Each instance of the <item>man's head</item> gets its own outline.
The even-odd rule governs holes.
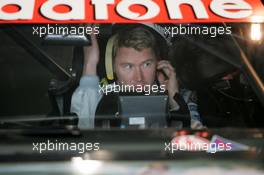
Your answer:
[[[156,72],[157,63],[160,58],[159,50],[156,39],[152,33],[146,29],[142,27],[138,27],[129,30],[125,32],[118,34],[116,41],[114,45],[114,50],[113,54],[114,70],[118,83],[122,83],[128,85],[151,85],[155,82]]]

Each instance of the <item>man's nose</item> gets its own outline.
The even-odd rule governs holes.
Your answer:
[[[136,68],[135,73],[135,79],[137,82],[141,82],[143,78],[142,70],[140,68]]]

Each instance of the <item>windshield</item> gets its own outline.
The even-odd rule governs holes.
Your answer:
[[[225,174],[258,175],[263,174],[264,151],[264,85],[264,17],[263,3],[259,0],[167,0],[163,1],[153,0],[38,0],[0,0],[0,161],[0,175],[13,174],[87,174],[91,175],[106,174],[170,175],[175,174]]]
[[[90,25],[2,25],[0,33],[1,37],[1,109],[0,113],[2,122],[1,127],[38,127],[61,127],[68,125],[87,128],[128,128],[133,127],[140,128],[189,127],[185,120],[190,122],[197,121],[200,128],[229,127],[263,127],[263,120],[261,116],[263,109],[263,94],[264,64],[263,59],[264,47],[262,35],[263,29],[263,23],[216,24],[158,24],[152,25],[126,24],[114,25],[110,24]],[[95,53],[96,49],[99,55],[94,64],[87,64],[88,56]],[[85,123],[90,120],[94,120],[94,124],[79,125],[83,118]],[[95,91],[90,89],[89,82],[92,87],[97,86]],[[91,97],[87,98],[77,93],[82,93]],[[97,68],[96,73],[90,72]],[[94,81],[93,76],[99,78]],[[89,100],[94,102],[88,104]]]

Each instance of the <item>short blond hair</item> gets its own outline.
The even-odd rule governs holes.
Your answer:
[[[113,47],[113,59],[116,56],[118,48],[122,47],[133,48],[138,51],[142,51],[144,49],[151,48],[157,58],[161,57],[160,56],[160,50],[157,45],[157,41],[155,37],[150,31],[145,28],[140,26],[141,27],[131,28],[133,29],[123,31],[118,33]]]

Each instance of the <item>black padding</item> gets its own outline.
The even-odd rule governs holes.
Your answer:
[[[70,46],[86,46],[91,45],[91,40],[90,35],[63,35],[49,34],[44,37],[43,44],[49,45],[53,45]]]

